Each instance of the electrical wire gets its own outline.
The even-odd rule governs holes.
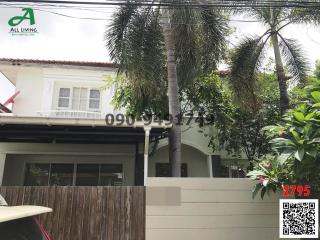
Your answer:
[[[130,3],[131,5],[146,6],[156,6],[179,7],[189,6],[192,7],[208,7],[212,6],[219,7],[253,7],[257,8],[274,7],[300,7],[304,8],[309,7],[320,7],[320,1],[295,1],[297,0],[283,1],[277,0],[271,1],[264,1],[266,0],[259,1],[237,0],[239,1],[229,0],[219,0],[221,1],[213,0],[209,0],[177,1],[170,1],[160,0],[156,1],[140,0],[131,0]],[[8,0],[6,1],[2,1],[0,2],[21,3],[30,3],[53,4],[81,5],[97,5],[101,6],[106,5],[112,5],[116,6],[127,5],[129,1],[123,0],[108,0],[104,2],[75,1],[71,1],[61,0],[60,1],[54,0],[41,0],[43,1],[35,0]]]
[[[96,2],[64,1],[46,0],[40,1],[14,0],[9,1],[0,1],[0,8],[4,6],[11,8],[19,8],[27,6],[32,7],[36,10],[70,18],[88,20],[93,20],[104,21],[111,20],[111,17],[109,18],[84,17],[74,16],[60,12],[52,11],[53,9],[58,10],[77,10],[88,11],[106,14],[111,14],[115,12],[114,10],[123,3],[128,4],[128,0],[108,0],[105,2]],[[134,3],[145,4],[149,5],[154,6],[155,3],[163,4],[167,4],[169,2],[164,0],[160,1],[136,0],[131,0],[130,4]],[[270,4],[279,3],[298,3],[315,3],[315,1],[310,2],[311,1],[259,1],[259,5],[263,2],[268,2],[270,8]],[[230,3],[239,2],[244,3],[255,2],[257,5],[257,1],[253,1],[241,0],[238,1],[228,0],[217,1],[211,0],[212,2],[221,3]],[[192,6],[184,3],[190,4],[192,2],[199,2],[196,0],[191,1],[178,1],[181,3],[175,2],[181,6]],[[235,22],[260,22],[255,20],[246,20],[230,19],[226,21]],[[100,11],[101,8],[100,3],[104,7],[112,8],[112,11]],[[179,24],[183,24],[190,25],[190,23],[176,23]],[[320,1],[316,1],[319,5],[320,9]],[[170,6],[168,4],[165,8]],[[208,2],[210,0],[204,0]],[[113,4],[111,6],[107,4]],[[81,6],[78,6],[79,3]],[[170,1],[171,3],[174,1]],[[71,5],[64,5],[69,4]]]

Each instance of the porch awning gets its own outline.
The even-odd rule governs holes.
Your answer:
[[[132,125],[120,124],[116,122],[111,126],[107,126],[103,119],[65,119],[55,118],[33,117],[1,116],[0,114],[0,142],[14,142],[37,143],[68,143],[101,144],[126,144],[141,143],[145,141],[145,133],[144,128],[146,127],[143,122],[137,122]],[[153,123],[147,126],[151,128],[150,135],[150,141],[152,141],[166,137],[168,125]]]

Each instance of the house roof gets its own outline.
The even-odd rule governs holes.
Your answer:
[[[13,65],[31,64],[50,65],[59,65],[78,66],[90,67],[109,68],[114,68],[116,65],[112,63],[108,62],[100,62],[80,61],[74,61],[54,60],[50,60],[30,59],[23,59],[5,58],[0,58],[0,62],[5,62],[10,63]]]
[[[20,117],[12,115],[0,115],[0,130],[1,134],[0,138],[0,142],[14,142],[37,143],[58,143],[109,144],[131,144],[144,142],[145,138],[145,127],[150,127],[150,141],[152,141],[166,137],[167,131],[171,126],[164,123],[159,124],[154,122],[147,126],[142,122],[137,121],[133,125],[123,124],[119,124],[119,122],[115,122],[111,125],[107,125],[105,119],[86,119],[70,118],[66,119],[58,118],[36,117]]]

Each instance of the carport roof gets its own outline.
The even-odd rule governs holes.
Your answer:
[[[33,117],[25,117],[3,116],[0,115],[0,142],[15,142],[38,143],[56,143],[101,144],[130,144],[144,142],[145,138],[145,134],[144,127],[151,128],[150,135],[150,140],[160,139],[166,137],[168,126],[152,124],[149,127],[140,122],[136,122],[133,126],[115,124],[111,126],[107,126],[104,120],[100,119],[96,120],[84,119],[63,119],[55,118]]]

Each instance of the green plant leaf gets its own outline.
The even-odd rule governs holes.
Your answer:
[[[314,104],[313,103],[312,108],[320,108],[320,103],[315,103],[317,104]]]
[[[303,122],[305,119],[304,114],[300,112],[293,112],[293,115],[296,119],[297,120],[300,122]]]
[[[265,187],[263,189],[262,187],[261,194],[261,199],[263,199],[267,190]]]
[[[278,144],[290,145],[295,146],[295,144],[292,140],[284,138],[276,138],[272,139],[269,143],[274,144],[280,145]]]
[[[255,171],[250,171],[247,175],[248,177],[253,176],[265,176],[265,173],[263,171],[253,170]]]
[[[305,120],[309,120],[314,117],[315,113],[316,112],[312,112],[308,114],[305,118]]]
[[[311,93],[312,96],[316,102],[320,103],[320,92],[319,91],[315,91]]]
[[[289,158],[292,154],[293,153],[282,153],[278,158],[280,165],[283,165]]]
[[[307,151],[308,152],[306,153],[314,158],[316,157],[317,153],[317,149],[315,148],[311,148],[311,149]]]
[[[294,137],[296,141],[300,141],[301,139],[299,135],[295,130],[292,130],[290,131],[293,136]]]
[[[312,140],[307,143],[309,144],[316,143],[320,143],[320,138],[316,138],[312,139]]]
[[[263,189],[263,185],[259,183],[255,185],[252,191],[252,199],[254,199],[260,190],[262,187]]]
[[[302,161],[304,156],[305,152],[304,148],[302,148],[298,149],[295,153],[295,158],[300,161]]]

